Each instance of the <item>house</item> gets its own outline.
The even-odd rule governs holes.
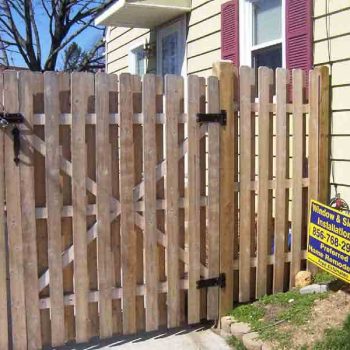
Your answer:
[[[350,202],[350,156],[348,150],[350,140],[350,2],[341,0],[170,0],[119,0],[106,9],[96,20],[96,24],[108,26],[106,38],[106,70],[110,73],[130,72],[136,74],[152,73],[161,74],[169,73],[186,75],[195,74],[202,76],[210,76],[212,63],[220,59],[230,59],[237,65],[280,67],[309,69],[321,65],[329,65],[331,74],[331,162],[331,196],[338,192],[346,201]]]

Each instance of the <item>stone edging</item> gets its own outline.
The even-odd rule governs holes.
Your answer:
[[[258,338],[258,333],[252,331],[249,324],[241,322],[239,322],[230,316],[225,316],[221,318],[220,327],[220,335],[225,338],[233,336],[241,341],[247,350],[271,350],[271,347],[268,345],[263,343],[263,341]]]

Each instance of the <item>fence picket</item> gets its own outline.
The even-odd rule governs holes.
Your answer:
[[[4,164],[4,133],[0,131],[0,328],[2,331],[0,339],[0,349],[9,349],[8,315],[7,307],[8,303],[7,282],[7,255],[6,234],[4,204],[5,202],[5,191]],[[3,74],[0,74],[0,103],[3,104],[3,93],[4,89],[3,80]]]
[[[220,271],[219,268],[219,246],[217,243],[219,240],[219,209],[220,191],[218,191],[220,184],[220,125],[217,123],[210,123],[208,126],[208,205],[207,209],[208,223],[208,278],[214,278],[218,276]],[[219,93],[219,83],[216,77],[212,76],[208,78],[208,113],[218,113],[220,108]],[[208,288],[207,305],[207,316],[208,320],[214,320],[218,319],[219,292],[217,288]]]
[[[292,71],[293,83],[293,167],[292,190],[292,241],[291,250],[292,256],[290,276],[290,286],[294,286],[295,276],[300,269],[301,265],[301,242],[303,223],[303,186],[302,181],[303,177],[304,145],[305,144],[304,137],[305,129],[302,109],[303,99],[303,71],[298,69]]]
[[[24,269],[26,308],[27,331],[28,341],[28,349],[39,349],[42,347],[39,302],[39,291],[38,284],[32,282],[38,278],[38,268],[36,238],[35,205],[34,180],[34,171],[33,154],[31,151],[31,145],[33,141],[33,98],[35,83],[39,75],[28,71],[19,72],[19,79],[20,111],[26,118],[26,123],[19,126],[22,133],[22,141],[20,172],[21,200],[22,227],[23,241]]]
[[[133,124],[132,120],[133,110],[133,81],[130,74],[125,73],[120,75],[120,163],[124,165],[120,169],[120,196],[121,218],[121,250],[122,272],[123,304],[123,334],[136,333],[136,234],[134,226],[134,211],[133,198],[134,176],[134,158],[133,135]]]
[[[97,229],[98,233],[97,240],[98,286],[99,290],[99,330],[101,338],[107,338],[113,335],[112,324],[112,274],[111,265],[112,261],[111,250],[110,206],[111,186],[111,159],[109,139],[109,76],[104,73],[97,73],[95,78],[96,100],[96,172],[97,194],[96,198],[97,208]]]
[[[12,342],[14,350],[27,348],[27,330],[25,310],[24,273],[23,260],[23,242],[21,216],[20,189],[20,178],[19,169],[14,162],[13,137],[11,133],[11,128],[6,129],[4,144],[4,154],[5,158],[4,163],[5,172],[6,192],[7,227],[8,231],[9,261],[10,290],[11,292],[11,306],[12,328],[16,330],[12,335]],[[4,74],[4,107],[8,113],[19,112],[19,103],[18,99],[19,95],[18,87],[17,72],[7,70]]]
[[[156,175],[157,155],[155,151],[156,145],[156,76],[146,74],[143,80],[143,89],[142,94],[144,122],[144,143],[143,147],[144,157],[144,176],[145,192],[144,197],[145,209],[144,213],[145,221],[144,239],[145,253],[145,275],[146,295],[145,299],[146,309],[146,331],[157,330],[159,325],[158,314],[158,282],[159,278],[157,237],[156,232],[157,227],[156,196]]]
[[[47,222],[48,238],[48,259],[50,275],[50,298],[51,320],[51,336],[52,346],[56,346],[63,345],[65,341],[64,314],[63,287],[63,279],[61,249],[62,245],[61,238],[61,221],[62,199],[62,191],[60,183],[60,165],[59,142],[59,117],[60,112],[59,101],[59,77],[57,73],[51,72],[44,72],[44,83],[45,125],[46,157],[45,165],[46,177],[46,203],[48,214]]]
[[[167,236],[167,295],[168,317],[168,328],[176,327],[180,325],[179,270],[179,210],[178,206],[179,198],[179,188],[178,163],[179,159],[178,150],[178,120],[181,109],[181,102],[183,98],[183,78],[171,75],[165,76],[165,106],[166,120],[165,128],[166,150],[166,176],[165,183],[166,205],[166,226],[165,228]]]
[[[72,104],[71,102],[72,114],[71,143],[72,163],[72,198],[73,220],[74,267],[74,284],[75,304],[76,338],[76,342],[86,342],[89,338],[89,330],[88,326],[89,314],[88,306],[89,286],[88,271],[86,221],[86,208],[87,204],[86,195],[86,149],[85,142],[86,138],[85,131],[85,120],[88,109],[88,99],[94,94],[94,76],[90,74],[73,73],[71,77],[71,82]]]
[[[196,282],[200,279],[201,228],[200,223],[200,179],[200,149],[199,126],[196,114],[199,113],[200,105],[200,78],[192,75],[188,77],[188,194],[186,207],[188,211],[188,221],[189,253],[188,279],[189,279],[188,302],[188,320],[189,324],[194,324],[200,322],[200,292],[197,288]]]
[[[163,125],[156,124],[156,144],[157,160],[157,164],[164,162],[164,134],[165,136]],[[164,283],[166,283],[166,247],[158,244],[159,262],[159,280]],[[163,78],[157,75],[156,80],[156,113],[162,113],[164,108],[163,102],[164,98],[163,93]],[[166,300],[167,294],[164,292],[159,294],[159,326],[167,326],[167,309]],[[164,186],[165,180],[163,175],[157,183],[157,200],[165,200],[165,190]],[[157,227],[163,232],[165,232],[165,210],[157,210]],[[162,236],[165,237],[165,234]]]
[[[60,113],[71,113],[71,77],[70,73],[67,72],[59,74],[59,79]],[[60,125],[60,148],[62,157],[65,159],[71,160],[71,125]],[[65,321],[65,337],[66,341],[71,341],[75,340],[75,326],[74,305],[64,305]],[[72,218],[67,218],[63,217],[61,221],[61,227],[63,246],[64,250],[73,245],[73,237]],[[63,206],[72,205],[72,181],[71,176],[61,172],[62,196]],[[64,295],[74,293],[73,270],[74,263],[63,267],[63,289]]]
[[[240,231],[245,233],[240,235],[239,277],[239,302],[246,302],[250,300],[250,260],[252,247],[251,246],[252,237],[255,230],[255,193],[251,188],[250,184],[255,178],[255,116],[251,108],[251,103],[254,99],[252,92],[255,81],[255,74],[254,70],[248,67],[241,67],[240,70]]]
[[[271,88],[273,81],[273,71],[266,67],[259,67],[258,71],[259,77],[259,132],[259,157],[258,186],[258,206],[257,229],[257,248],[256,291],[256,299],[266,294],[267,290],[267,255],[271,250],[269,243],[269,235],[271,234],[272,202],[272,191],[267,184],[272,178],[272,119],[269,110],[269,105],[272,101]]]
[[[289,120],[286,108],[287,88],[288,76],[286,70],[278,68],[276,71],[276,125],[276,189],[275,212],[275,230],[274,253],[274,278],[273,289],[274,293],[282,292],[284,284],[285,257],[286,245],[286,238],[288,234],[288,198],[287,191],[285,184],[288,176],[289,160]]]

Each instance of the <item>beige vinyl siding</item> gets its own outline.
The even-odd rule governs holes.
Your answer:
[[[350,203],[350,154],[349,150],[350,146],[350,1],[330,0],[314,0],[314,63],[316,66],[324,64],[329,66],[331,70],[331,76],[332,100],[331,107],[332,111],[331,120],[331,153],[332,167],[331,182],[337,184],[338,191],[345,200]],[[331,195],[335,195],[335,188],[332,184],[331,191]]]
[[[188,21],[186,43],[187,63],[187,74],[196,74],[207,77],[211,74],[212,63],[221,58],[221,47],[220,32],[221,20],[220,16],[221,4],[228,0],[192,0],[192,12],[187,17]],[[119,73],[129,71],[128,53],[131,47],[135,46],[135,44],[144,40],[155,42],[155,30],[115,27],[110,29],[106,38],[107,56],[107,71],[110,73]],[[148,65],[148,72],[156,73],[156,63],[154,58]]]

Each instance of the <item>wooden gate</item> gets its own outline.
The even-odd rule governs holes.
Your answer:
[[[45,345],[59,346],[69,341],[85,342],[95,336],[102,338],[197,323],[204,319],[216,320],[231,309],[234,301],[245,301],[266,293],[279,291],[292,285],[295,273],[305,262],[305,221],[308,197],[325,200],[327,195],[327,116],[327,71],[323,69],[310,72],[308,103],[303,100],[303,81],[301,71],[293,71],[293,102],[288,102],[287,71],[278,69],[274,83],[272,70],[259,68],[259,84],[256,90],[253,70],[242,66],[239,74],[228,62],[214,65],[215,77],[208,78],[167,76],[163,79],[152,75],[138,76],[79,73],[42,73],[5,71],[0,77],[0,100],[6,113],[21,113],[25,122],[18,124],[20,145],[18,166],[15,161],[17,144],[12,123],[0,131],[0,349],[39,349]],[[217,113],[222,109],[227,110],[227,125],[197,122],[197,113]],[[216,277],[225,273],[226,288],[197,289],[197,281]],[[292,232],[292,244],[288,244],[288,231]]]
[[[0,89],[6,113],[21,113],[25,120],[19,125],[21,146],[18,167],[14,161],[14,143],[11,124],[0,132],[1,178],[1,202],[0,215],[1,242],[0,321],[1,325],[0,348],[5,349],[10,340],[14,349],[37,349],[48,344],[59,346],[70,340],[84,342],[95,336],[106,338],[116,334],[131,334],[141,330],[151,331],[163,327],[176,327],[186,323],[198,323],[202,319],[218,317],[218,291],[198,290],[196,283],[202,277],[219,275],[218,239],[219,235],[219,198],[217,189],[219,184],[219,125],[198,124],[196,113],[207,110],[215,112],[219,111],[218,80],[213,77],[208,79],[208,94],[206,99],[206,80],[196,77],[189,77],[186,102],[182,77],[168,76],[164,80],[151,75],[144,76],[142,84],[140,77],[123,74],[119,77],[115,75],[78,73],[40,73],[7,71],[2,75]],[[12,302],[8,316],[11,321],[12,339],[7,338],[8,323],[6,293]],[[6,251],[8,255],[10,286],[6,290]],[[7,234],[2,230],[7,221]],[[211,169],[206,179],[206,168]]]

